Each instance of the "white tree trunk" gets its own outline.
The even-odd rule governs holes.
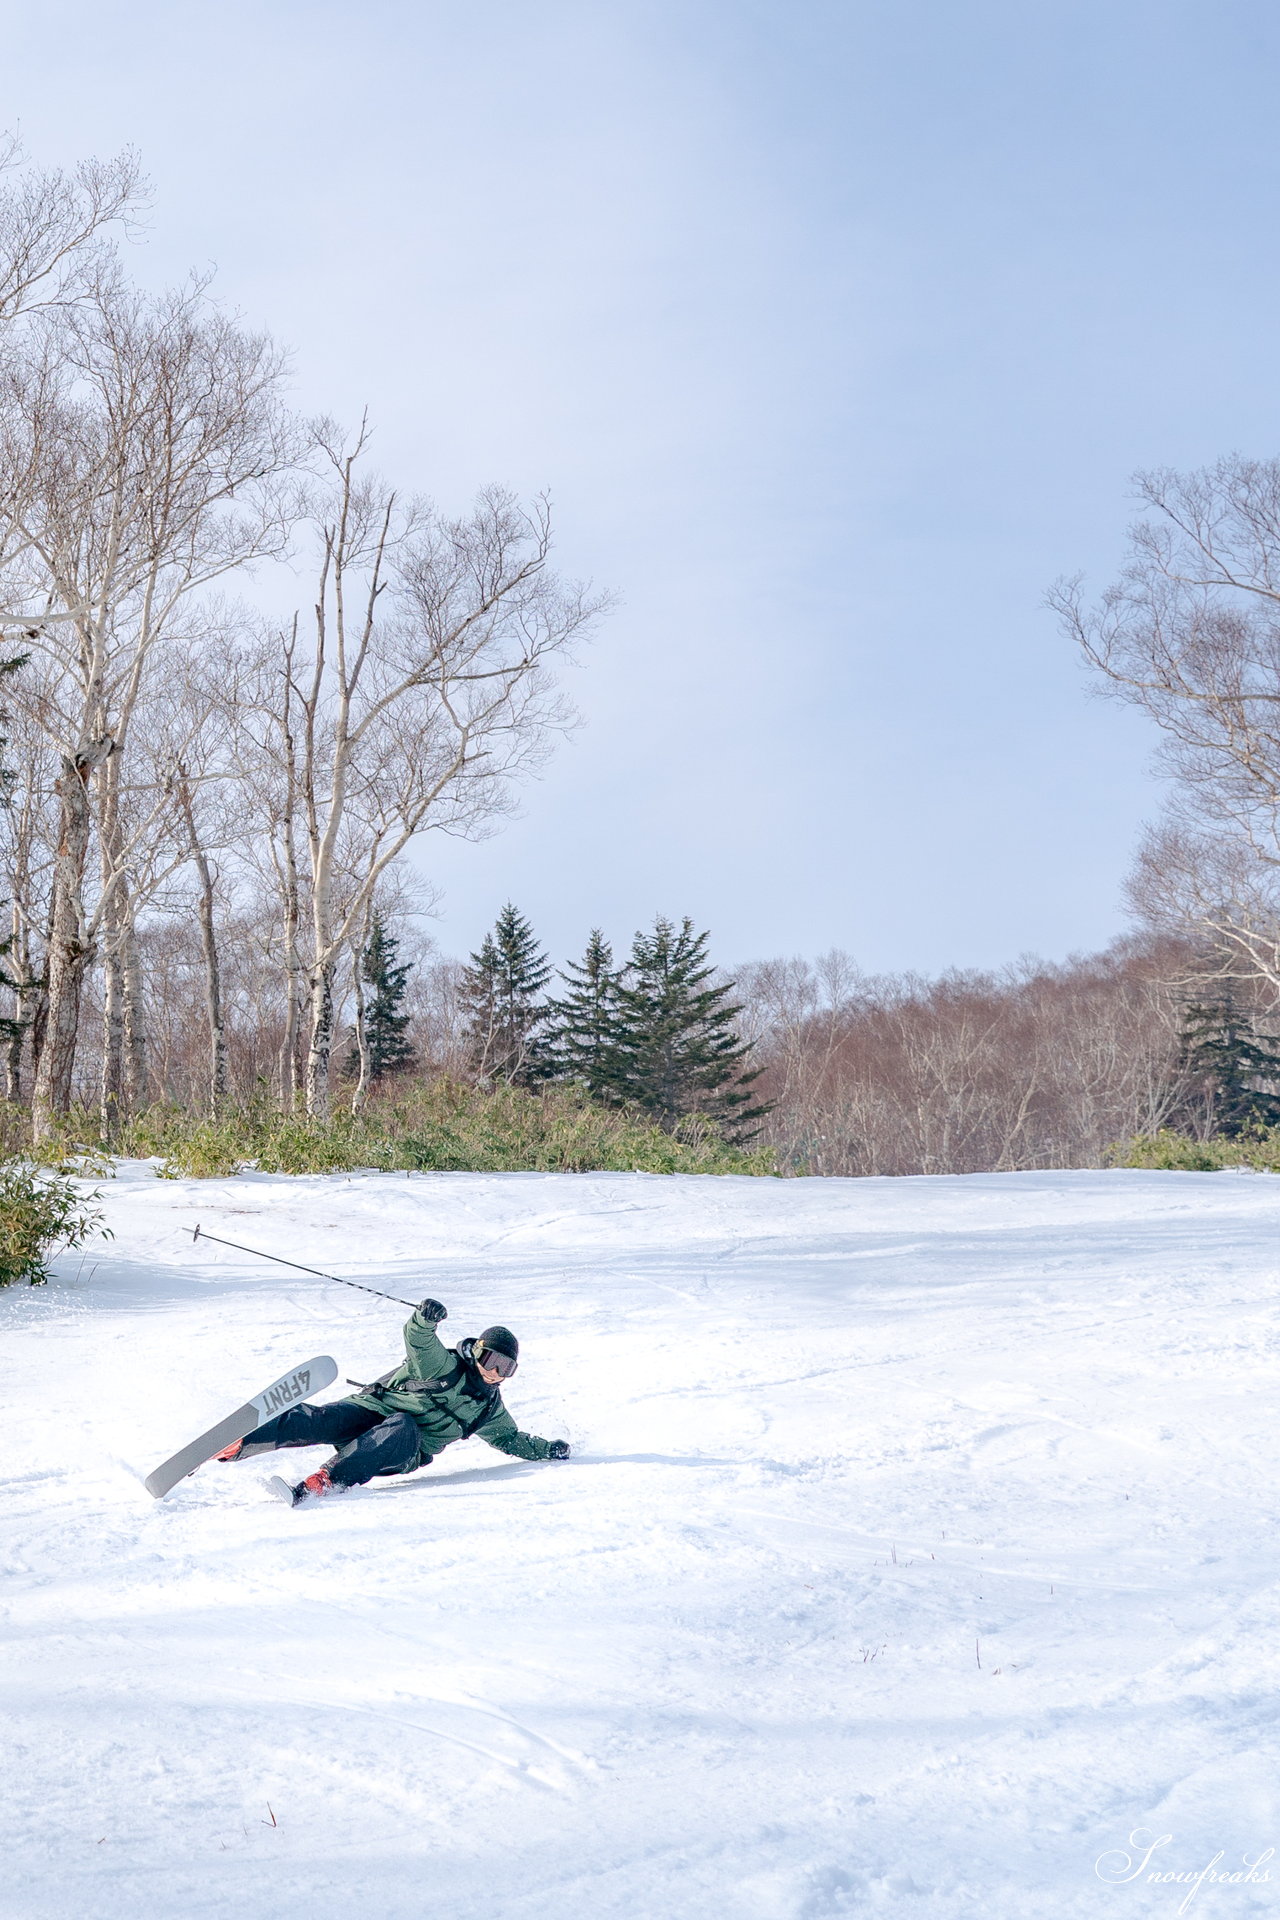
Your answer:
[[[200,886],[198,910],[205,970],[206,1010],[209,1028],[210,1060],[209,1109],[214,1115],[225,1098],[227,1087],[227,1066],[225,1032],[223,1019],[219,954],[217,945],[212,875],[207,857],[201,849],[197,854],[196,863]]]
[[[332,1038],[333,1005],[332,996],[332,966],[322,965],[313,971],[310,986],[310,1036],[306,1068],[305,1092],[307,1113],[318,1118],[327,1118],[329,1111],[329,1073]]]
[[[82,986],[92,949],[85,937],[83,890],[90,835],[90,812],[87,785],[93,769],[111,752],[112,743],[108,738],[72,756],[64,756],[58,788],[60,807],[60,834],[54,862],[51,925],[48,962],[48,1020],[33,1092],[33,1130],[37,1141],[50,1135],[70,1106]]]
[[[124,1101],[129,1114],[136,1113],[148,1102],[147,1046],[145,1026],[142,967],[137,938],[136,924],[131,906],[124,931],[122,981],[124,1062]]]

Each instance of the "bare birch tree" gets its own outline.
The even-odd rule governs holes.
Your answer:
[[[211,623],[176,668],[166,701],[164,726],[154,742],[164,782],[176,801],[175,837],[181,862],[193,875],[203,977],[204,1012],[208,1035],[208,1079],[204,1103],[215,1114],[229,1092],[226,1004],[219,932],[220,916],[235,893],[235,882],[225,880],[223,854],[233,870],[242,863],[252,829],[236,773],[232,722],[236,711],[233,694],[235,652],[243,630],[243,615],[232,607],[217,629]]]
[[[1222,971],[1265,983],[1274,1003],[1280,1002],[1280,462],[1230,458],[1186,476],[1164,470],[1140,477],[1139,488],[1150,514],[1132,528],[1129,558],[1119,580],[1092,609],[1084,603],[1078,580],[1062,583],[1050,595],[1066,629],[1112,694],[1146,713],[1161,731],[1158,764],[1174,783],[1165,821],[1146,838],[1131,887],[1133,902],[1152,924],[1195,932],[1222,957]]]
[[[99,1103],[104,1133],[110,1139],[120,1118],[143,1105],[147,1096],[146,999],[138,927],[140,917],[152,908],[169,911],[187,911],[186,888],[172,886],[175,875],[195,875],[195,915],[200,934],[209,1040],[210,1080],[204,1104],[214,1110],[226,1091],[226,1060],[215,899],[219,875],[213,853],[240,835],[244,825],[228,795],[224,712],[214,692],[218,657],[226,648],[226,623],[205,610],[157,643],[145,689],[131,718],[128,775],[112,791],[111,838],[98,827],[102,892],[122,866],[113,901],[103,920],[98,955],[101,974],[103,1031]],[[194,668],[204,655],[203,672]]]
[[[190,858],[198,876],[197,913],[201,939],[210,1052],[208,1108],[214,1114],[227,1093],[227,1057],[221,973],[216,926],[216,869],[197,819],[195,791],[188,762],[180,758],[175,762],[173,780],[181,817],[187,831]]]
[[[228,744],[228,769],[244,826],[237,850],[259,897],[274,899],[275,913],[260,910],[254,918],[261,930],[261,958],[273,961],[282,987],[283,1015],[276,1065],[278,1096],[285,1112],[293,1112],[300,1101],[303,1075],[299,1044],[305,1005],[305,980],[301,949],[305,862],[302,854],[301,777],[306,751],[303,704],[298,690],[299,624],[296,614],[285,630],[273,631],[268,624],[248,629],[218,677]]]
[[[107,920],[128,925],[129,842],[122,834],[120,801],[131,728],[154,652],[201,589],[237,568],[283,547],[289,532],[289,503],[277,476],[296,458],[297,440],[280,405],[282,357],[265,336],[249,334],[209,305],[200,281],[155,300],[110,284],[73,308],[35,319],[30,352],[6,366],[0,392],[0,494],[9,499],[21,546],[6,583],[46,609],[26,642],[57,680],[50,734],[61,756],[59,833],[55,860],[48,971],[48,1028],[33,1091],[36,1132],[46,1132],[69,1103],[83,974]],[[86,897],[86,872],[95,816],[103,871],[95,902]],[[138,832],[170,798],[158,793]]]
[[[0,137],[0,370],[28,350],[31,316],[45,312],[70,309],[118,279],[118,269],[108,235],[112,226],[127,224],[139,206],[145,187],[135,155],[127,150],[109,161],[86,160],[71,171],[26,167],[16,135]],[[16,564],[30,545],[20,508],[28,486],[39,485],[35,469],[14,468],[6,474],[0,492],[0,631],[23,631],[37,619],[70,620],[70,610],[51,607],[46,596],[28,606],[4,597]],[[20,588],[30,583],[19,575]]]
[[[272,824],[292,917],[294,897],[307,1004],[306,1107],[313,1115],[327,1112],[336,976],[343,954],[357,943],[378,884],[413,839],[431,829],[478,836],[511,805],[511,782],[541,760],[552,732],[569,718],[547,672],[550,662],[588,632],[606,602],[550,572],[550,515],[545,501],[526,508],[498,489],[482,494],[470,516],[448,520],[420,501],[406,503],[360,468],[367,435],[346,446],[327,422],[317,433],[331,479],[317,525],[322,560],[313,620],[304,641],[293,626],[257,664],[255,697],[242,694],[241,731],[250,707],[257,707],[259,756],[277,770]]]
[[[145,189],[136,155],[127,150],[107,161],[87,160],[70,170],[27,167],[17,135],[0,136],[0,324],[41,308],[70,306],[103,279],[106,230],[137,210]]]
[[[88,160],[70,171],[27,167],[17,137],[0,137],[0,370],[6,369],[27,345],[29,317],[42,311],[69,309],[115,276],[108,230],[137,211],[144,187],[135,155],[127,151],[107,161]],[[11,869],[16,890],[11,899],[10,974],[16,993],[16,1023],[6,1045],[6,1082],[9,1099],[19,1098],[23,1044],[29,1038],[38,1060],[48,1004],[44,978],[33,969],[34,926],[27,905],[36,840],[34,829],[43,796],[37,787],[21,784],[13,828]],[[34,609],[8,596],[14,568],[30,547],[20,508],[36,478],[30,469],[10,471],[0,489],[0,635],[17,636],[29,631]],[[21,663],[24,656],[11,656],[5,667]],[[51,613],[46,595],[41,610]],[[55,617],[70,617],[64,608]]]
[[[23,670],[22,699],[6,716],[4,762],[12,776],[11,791],[0,813],[0,868],[9,943],[3,966],[12,986],[14,1027],[7,1040],[5,1070],[6,1098],[17,1103],[23,1096],[23,1056],[36,1065],[43,1040],[47,1005],[46,968],[52,864],[56,838],[56,784],[58,765],[45,733],[30,711],[41,700],[37,674],[29,667]]]

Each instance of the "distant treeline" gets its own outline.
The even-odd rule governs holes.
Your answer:
[[[1029,959],[999,972],[953,971],[932,979],[911,975],[865,976],[840,952],[818,962],[774,961],[740,968],[735,988],[762,1072],[756,1088],[771,1108],[761,1132],[784,1170],[825,1174],[926,1174],[1098,1166],[1126,1161],[1130,1140],[1171,1131],[1196,1141],[1254,1133],[1280,1118],[1280,1066],[1265,1035],[1266,1016],[1240,983],[1219,978],[1216,955],[1202,944],[1167,935],[1122,938],[1103,952],[1052,964]]]
[[[335,1010],[334,1107],[401,1110],[412,1089],[439,1083],[537,1099],[568,1093],[676,1133],[692,1121],[753,1150],[752,1170],[834,1175],[949,1173],[1106,1165],[1131,1137],[1174,1133],[1196,1141],[1250,1136],[1280,1120],[1280,1069],[1262,1013],[1214,975],[1211,953],[1172,936],[1130,937],[1099,953],[1056,964],[1027,961],[999,972],[953,972],[937,977],[865,975],[842,953],[713,969],[707,936],[689,921],[659,920],[621,959],[593,932],[580,959],[554,969],[527,920],[510,905],[468,961],[443,958],[403,920],[376,919],[362,958],[361,991]],[[208,1089],[199,926],[163,919],[144,929],[149,1104],[202,1113]],[[247,918],[223,927],[229,1110],[279,1105],[273,1077],[282,1035],[260,928]],[[81,1070],[86,1099],[95,1092],[94,1023],[86,1020]],[[676,1158],[670,1165],[721,1169],[734,1163]],[[514,1134],[500,1164],[515,1164],[525,1150]],[[617,1134],[609,1165],[636,1150]],[[554,1164],[558,1147],[540,1146],[538,1164]],[[577,1146],[563,1164],[585,1164]],[[419,1164],[460,1164],[456,1155]]]

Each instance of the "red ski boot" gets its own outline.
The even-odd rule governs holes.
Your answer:
[[[281,1476],[272,1476],[265,1484],[273,1495],[294,1507],[308,1497],[319,1498],[345,1490],[339,1485],[334,1485],[327,1468],[320,1468],[295,1486],[290,1486]]]
[[[244,1441],[241,1437],[214,1455],[215,1462],[232,1462],[239,1458],[244,1446]]]

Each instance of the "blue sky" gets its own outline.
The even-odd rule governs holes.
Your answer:
[[[1101,945],[1124,925],[1119,888],[1140,825],[1158,803],[1144,725],[1089,690],[1040,600],[1053,577],[1082,570],[1100,588],[1120,560],[1135,468],[1280,452],[1276,379],[1279,15],[1261,3],[891,4],[364,0],[361,6],[226,0],[216,9],[46,3],[6,11],[0,114],[42,162],[135,144],[156,186],[149,233],[133,264],[150,281],[213,262],[219,294],[294,346],[298,404],[352,418],[369,406],[385,470],[453,507],[490,479],[554,495],[562,567],[617,590],[621,606],[570,682],[586,724],[523,795],[523,816],[482,847],[428,839],[417,860],[444,893],[435,933],[446,951],[467,951],[510,896],[560,957],[578,951],[597,922],[619,943],[657,911],[693,914],[724,961],[845,946],[870,968],[980,965]]]

